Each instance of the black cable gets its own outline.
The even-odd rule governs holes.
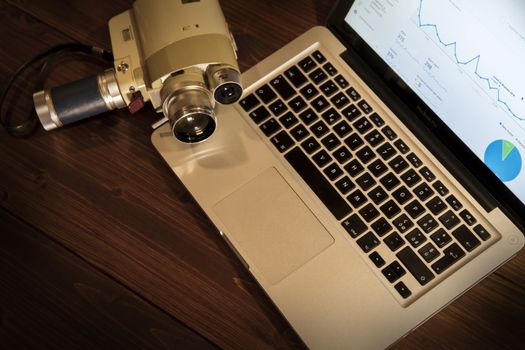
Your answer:
[[[41,66],[33,91],[38,91],[42,90],[50,72],[55,63],[64,55],[72,53],[80,53],[97,57],[105,61],[113,62],[113,56],[111,52],[97,47],[76,43],[67,43],[52,47],[34,56],[22,64],[11,77],[0,95],[0,123],[10,135],[17,137],[26,137],[35,132],[39,124],[38,117],[33,109],[28,117],[18,124],[11,124],[11,119],[9,115],[3,113],[5,100],[10,90],[13,85],[24,71],[36,63],[44,60]]]

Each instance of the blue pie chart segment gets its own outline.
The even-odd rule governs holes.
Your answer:
[[[522,165],[522,158],[517,148],[511,142],[504,140],[496,140],[489,145],[485,151],[484,160],[485,164],[498,176],[498,178],[504,182],[512,181],[519,175]]]

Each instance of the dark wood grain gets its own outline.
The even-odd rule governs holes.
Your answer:
[[[180,347],[198,349],[215,348],[211,343],[155,307],[148,304],[128,290],[43,235],[35,229],[16,219],[4,210],[0,208],[0,286],[2,301],[0,305],[0,348],[10,349],[25,348],[85,349],[101,348],[152,349]]]
[[[52,238],[113,279],[211,342],[223,348],[297,348],[303,345],[286,322],[220,238],[209,221],[153,149],[150,142],[150,124],[158,117],[149,108],[131,116],[124,111],[113,112],[89,121],[48,133],[40,132],[29,139],[14,139],[0,133],[0,205],[39,230],[39,234]],[[429,348],[516,347],[525,342],[523,329],[525,320],[525,256],[524,252],[395,346],[399,348]],[[109,48],[107,20],[130,6],[132,1],[49,0],[43,1],[12,0],[0,3],[0,85],[29,56],[53,44],[75,40]],[[334,1],[288,1],[224,0],[221,4],[239,46],[239,62],[242,69],[248,68],[312,26],[323,24]],[[73,80],[95,71],[96,67],[72,63],[57,72],[55,82],[67,79]],[[30,94],[20,97],[28,102],[12,106],[14,115],[22,114],[30,105]]]

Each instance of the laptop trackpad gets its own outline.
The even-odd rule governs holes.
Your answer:
[[[250,264],[257,268],[271,284],[275,284],[307,262],[334,242],[333,238],[305,204],[274,167],[263,172],[239,189],[229,195],[215,205],[214,210],[227,228],[226,234],[235,244],[238,251],[248,260]]]

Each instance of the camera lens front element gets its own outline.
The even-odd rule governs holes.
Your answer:
[[[230,104],[234,103],[239,100],[242,95],[243,91],[242,87],[236,83],[225,83],[216,88],[214,95],[216,101],[222,104]]]
[[[199,83],[189,84],[175,90],[165,98],[163,105],[163,110],[164,114],[169,120],[173,135],[180,141],[186,143],[195,143],[203,141],[210,137],[216,129],[216,122],[213,110],[213,104],[211,95],[209,91]]]
[[[211,91],[213,91],[213,96],[216,102],[223,104],[231,104],[236,102],[241,98],[243,91],[240,81],[240,73],[235,69],[229,66],[221,65],[210,65],[206,72],[207,83]]]

